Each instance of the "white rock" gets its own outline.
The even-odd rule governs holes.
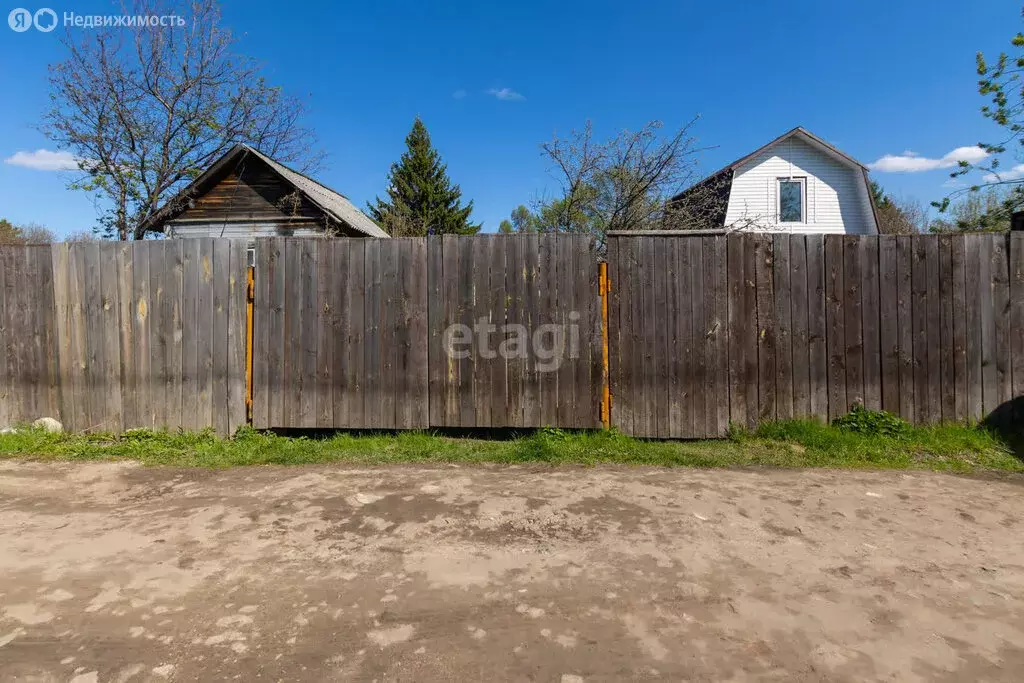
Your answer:
[[[16,429],[12,427],[6,427],[1,429],[0,430],[0,434],[11,434],[16,433]]]
[[[42,417],[33,422],[32,427],[41,428],[50,433],[58,433],[63,432],[63,425],[57,420],[50,417]]]

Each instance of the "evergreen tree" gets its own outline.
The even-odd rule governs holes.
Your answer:
[[[428,132],[422,121],[417,117],[406,139],[407,150],[397,163],[392,164],[388,177],[388,199],[375,198],[375,203],[368,203],[368,210],[372,218],[386,231],[393,236],[422,236],[434,234],[476,234],[482,226],[469,221],[473,205],[471,200],[464,208],[461,204],[461,191],[458,185],[453,185],[447,175],[446,165],[442,163],[438,151],[432,146]]]

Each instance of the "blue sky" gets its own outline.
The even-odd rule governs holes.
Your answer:
[[[1018,3],[960,0],[828,2],[655,2],[640,4],[617,2],[429,2],[291,3],[282,13],[280,3],[230,0],[223,5],[224,21],[240,38],[239,49],[265,62],[268,78],[308,101],[310,120],[329,154],[327,168],[317,178],[362,205],[384,190],[388,167],[398,156],[414,116],[421,116],[466,198],[475,200],[474,217],[490,232],[518,203],[526,203],[554,185],[537,145],[590,119],[601,137],[657,119],[673,128],[700,114],[695,131],[708,150],[701,156],[706,173],[749,152],[796,125],[802,125],[864,163],[897,154],[890,168],[925,167],[931,171],[874,173],[888,191],[930,202],[947,192],[948,169],[935,168],[950,151],[991,137],[992,129],[977,112],[982,102],[975,90],[974,53],[1004,50],[1021,23]],[[0,25],[0,160],[0,218],[43,223],[62,235],[92,227],[96,213],[87,194],[66,190],[67,174],[30,168],[37,149],[56,150],[34,127],[47,103],[46,67],[62,57],[58,33],[16,32]],[[49,5],[58,13],[110,14],[114,6],[103,1]]]

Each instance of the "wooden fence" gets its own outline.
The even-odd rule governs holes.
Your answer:
[[[199,239],[193,240],[125,243],[93,242],[0,248],[0,425],[31,421],[42,416],[58,417],[68,429],[118,432],[136,427],[203,428],[209,426],[228,434],[245,422],[245,242]]]
[[[1024,394],[1024,234],[860,237],[780,234],[735,236],[611,236],[608,255],[612,284],[610,323],[613,424],[630,435],[670,438],[723,435],[730,422],[754,427],[759,421],[811,416],[830,419],[848,411],[854,403],[890,411],[918,424],[984,418]]]
[[[257,241],[253,424],[257,427],[385,428],[476,427],[599,426],[598,405],[601,388],[601,324],[596,293],[598,267],[591,240],[581,236],[492,236],[375,240],[347,238],[333,240],[271,239]]]
[[[806,416],[833,418],[858,403],[896,413],[915,423],[985,418],[1024,396],[1024,234],[893,237],[756,235],[732,236],[610,236],[606,247],[611,286],[608,327],[602,324],[598,258],[593,241],[583,236],[522,235],[379,240],[267,239],[256,243],[252,369],[253,425],[259,428],[600,427],[604,381],[602,335],[607,329],[612,424],[629,435],[669,438],[723,436],[729,425]],[[246,422],[247,255],[244,241],[192,239],[131,243],[90,243],[0,247],[0,426],[54,415],[71,430],[123,431],[132,427],[204,428],[230,433]]]

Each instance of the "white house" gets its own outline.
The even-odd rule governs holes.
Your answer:
[[[878,223],[866,166],[801,127],[797,127],[713,174],[670,200],[669,206],[686,207],[685,213],[702,216],[699,226],[740,230],[815,233],[878,234]]]

